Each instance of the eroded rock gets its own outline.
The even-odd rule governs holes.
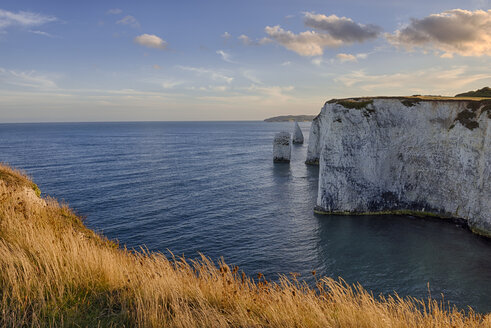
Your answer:
[[[275,134],[273,145],[273,158],[274,162],[285,162],[289,163],[291,156],[291,136],[289,132],[279,132]]]

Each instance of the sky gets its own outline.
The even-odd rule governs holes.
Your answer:
[[[424,94],[450,95],[491,85],[491,2],[487,0],[456,1],[452,0],[374,1],[361,0],[325,1],[316,0],[180,1],[77,1],[1,0],[0,5],[0,122],[177,121],[226,120],[260,120],[272,116],[292,114],[318,114],[325,101],[335,98]]]

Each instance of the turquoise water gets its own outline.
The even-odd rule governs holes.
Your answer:
[[[293,129],[292,123],[235,122],[153,122],[146,123],[4,124],[0,124],[0,160],[27,171],[45,194],[67,201],[79,214],[85,216],[87,225],[130,247],[146,246],[150,249],[193,258],[200,252],[216,260],[222,256],[227,263],[237,265],[248,274],[262,273],[274,281],[281,274],[297,271],[306,282],[312,283],[311,270],[316,270],[318,274],[344,278],[349,283],[359,282],[376,295],[395,292],[422,298],[428,297],[428,282],[432,296],[439,298],[442,292],[445,300],[462,307],[470,305],[479,311],[491,312],[491,242],[454,224],[436,219],[388,216],[358,217],[320,216],[313,214],[317,190],[318,168],[304,165],[307,144],[293,146],[291,165],[272,163],[272,143],[274,132]],[[309,124],[301,123],[307,142]]]

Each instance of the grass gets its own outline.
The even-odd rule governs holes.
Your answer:
[[[34,190],[24,188],[29,179],[24,175],[0,164],[0,326],[5,327],[315,327],[491,327],[491,314],[481,315],[470,310],[465,312],[431,300],[404,299],[396,295],[389,297],[375,297],[360,286],[349,286],[344,281],[316,276],[317,284],[311,288],[294,277],[283,277],[276,283],[267,281],[261,276],[254,280],[221,261],[216,265],[206,257],[193,261],[144,250],[128,250],[85,227],[81,219],[66,206],[49,197],[42,201],[33,201]]]
[[[481,89],[477,89],[479,90],[464,92],[466,93],[457,94],[456,97],[482,97],[491,98],[491,88],[489,87],[484,87]]]
[[[360,99],[361,100],[348,99],[344,99],[342,100],[337,100],[336,103],[346,108],[351,109],[363,109],[367,107],[368,105],[373,104],[373,100],[371,99],[366,100]]]

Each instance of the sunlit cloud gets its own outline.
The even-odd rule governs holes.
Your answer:
[[[337,58],[342,62],[356,62],[357,60],[356,56],[355,56],[351,54],[340,53],[336,55],[336,59]]]
[[[228,32],[225,32],[220,36],[226,40],[230,39],[232,35]]]
[[[343,42],[335,39],[328,34],[311,31],[302,32],[298,34],[283,29],[278,25],[276,26],[266,26],[265,31],[269,37],[284,47],[297,53],[303,56],[313,56],[322,55],[324,47],[336,47],[342,45]]]
[[[346,43],[363,42],[367,40],[374,39],[378,37],[382,30],[380,27],[372,24],[366,25],[360,24],[355,22],[351,19],[346,17],[339,17],[335,15],[326,16],[326,15],[310,13],[305,13],[304,21],[305,25],[328,34],[335,39]]]
[[[238,38],[242,43],[243,44],[247,46],[257,46],[267,44],[272,42],[272,40],[268,38],[265,37],[258,40],[254,40],[244,34],[243,34],[238,37]]]
[[[134,42],[140,45],[151,48],[160,49],[166,49],[168,43],[161,38],[155,35],[147,34],[143,34],[134,38]]]
[[[386,34],[387,40],[395,46],[404,48],[409,51],[419,48],[426,50],[434,50],[436,53],[444,58],[450,58],[455,54],[466,56],[487,56],[491,55],[491,10],[485,11],[481,10],[471,11],[459,9],[453,9],[437,14],[433,14],[421,19],[412,19],[408,25],[396,31],[392,34]]]
[[[269,38],[288,49],[302,56],[319,56],[323,54],[326,47],[333,48],[354,43],[358,43],[377,38],[381,32],[381,28],[375,25],[365,25],[357,23],[349,18],[343,17],[339,17],[335,15],[327,16],[321,14],[305,13],[304,18],[305,25],[315,30],[305,31],[297,34],[291,31],[285,30],[278,25],[274,26],[266,26],[265,31]]]

